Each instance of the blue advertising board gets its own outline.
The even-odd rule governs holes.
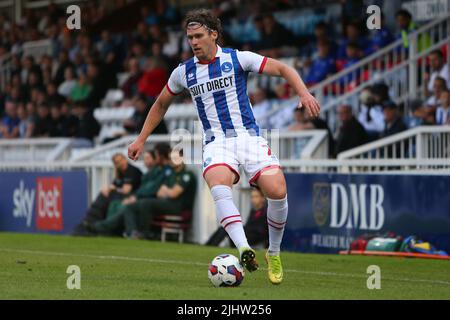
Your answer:
[[[83,169],[74,171],[44,172],[0,172],[0,231],[25,232],[38,232],[60,234],[70,234],[86,213],[88,197],[87,181],[87,174]]]
[[[347,249],[354,238],[362,234],[382,234],[386,232],[393,232],[402,236],[416,235],[422,239],[428,241],[438,249],[450,252],[450,176],[440,175],[344,174],[316,174],[290,173],[286,175],[289,206],[289,214],[283,242],[283,249],[293,251],[324,253],[334,253]]]

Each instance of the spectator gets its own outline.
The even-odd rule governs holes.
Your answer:
[[[356,43],[349,43],[347,44],[346,53],[346,59],[340,62],[343,62],[343,68],[346,69],[357,63],[360,59],[361,51],[359,47]],[[346,76],[341,77],[340,83],[343,87],[347,89],[353,86],[353,81],[358,81],[360,77],[360,73],[358,69],[357,68],[356,72],[352,72],[350,73]]]
[[[436,109],[441,105],[440,98],[441,94],[447,89],[447,83],[445,79],[441,77],[437,76],[434,81],[433,86],[433,94],[426,100],[425,104],[421,105],[413,111],[413,116],[417,119],[423,124],[435,124],[435,119]]]
[[[349,60],[355,58],[348,55],[348,45],[351,44],[359,49],[364,51],[370,48],[370,43],[366,37],[362,35],[360,31],[361,29],[359,23],[355,22],[351,22],[346,25],[345,30],[345,38],[341,42],[338,49],[337,55],[337,59],[342,60]]]
[[[95,137],[97,136],[100,130],[100,125],[94,117],[91,110],[88,108],[87,104],[83,101],[77,101],[74,105],[73,111],[74,115],[78,118],[78,124],[76,132],[75,137],[88,140],[92,142]]]
[[[388,101],[383,104],[383,108],[385,123],[385,129],[381,135],[381,139],[382,138],[399,133],[407,129],[407,128],[401,117],[398,106],[392,101]]]
[[[133,102],[134,108],[135,106],[135,111],[131,118],[125,120],[123,125],[128,133],[139,133],[142,128],[148,113],[150,109],[150,104],[148,104],[146,98],[143,94],[139,94],[134,97]],[[161,120],[161,121],[153,131],[154,134],[167,134],[168,132],[164,119]]]
[[[64,71],[64,81],[59,85],[58,89],[58,93],[62,96],[66,98],[70,97],[71,94],[74,87],[76,86],[77,82],[75,78],[74,69],[71,67],[67,67]]]
[[[281,56],[281,52],[280,48],[287,45],[292,44],[295,38],[294,34],[279,23],[275,19],[272,13],[268,13],[263,16],[263,28],[261,34],[261,39],[256,45],[259,50],[260,54],[273,57]]]
[[[397,38],[401,38],[403,42],[403,46],[405,49],[409,47],[409,42],[408,35],[418,29],[419,27],[413,20],[410,12],[404,9],[400,9],[402,10],[397,11],[395,16],[396,18],[397,25],[400,30],[400,32]],[[418,38],[417,49],[418,47],[418,53],[425,49],[431,47],[431,38],[426,34],[421,34]]]
[[[248,241],[251,246],[261,245],[267,248],[268,242],[267,208],[267,202],[262,192],[258,189],[254,188],[251,192],[251,209],[246,223],[244,229]],[[210,237],[206,243],[206,245],[215,246],[219,246],[220,244],[228,235],[223,227],[219,227]],[[228,244],[232,244],[231,240]]]
[[[19,129],[19,137],[22,138],[29,138],[32,136],[33,128],[33,123],[28,114],[27,111],[26,107],[24,103],[19,103],[17,107],[17,113],[19,120],[20,118]]]
[[[197,184],[195,175],[185,167],[182,157],[182,150],[178,156],[178,152],[172,152],[171,159],[172,161],[173,173],[165,179],[157,193],[156,198],[139,200],[135,204],[124,207],[125,232],[130,237],[136,239],[141,239],[148,235],[150,223],[156,215],[178,215],[186,210],[192,211],[195,197]]]
[[[385,22],[384,15],[385,14],[381,13],[381,24],[380,29],[375,29],[371,31],[372,35],[371,34],[370,42],[369,46],[365,52],[365,55],[369,55],[385,47],[394,41],[394,37],[389,29],[385,27]]]
[[[52,125],[50,131],[50,137],[74,137],[76,134],[78,124],[76,118],[65,114],[60,105],[55,104],[51,106],[50,111],[52,121]]]
[[[93,63],[89,63],[87,67],[87,72],[86,74],[88,79],[88,83],[90,84],[92,89],[89,93],[87,97],[87,102],[88,106],[92,109],[98,108],[100,106],[100,102],[106,94],[108,87],[115,87],[115,83],[111,83],[111,79],[108,78],[104,71],[101,75],[98,65]]]
[[[17,111],[17,107],[16,103],[12,102],[7,102],[5,105],[5,116],[1,119],[0,126],[0,137],[10,139],[20,137],[19,126],[21,120],[18,116]]]
[[[317,57],[313,60],[312,64],[305,78],[305,81],[308,86],[311,86],[325,79],[330,75],[336,72],[336,62],[330,53],[330,45],[328,41],[324,40],[319,40],[318,47],[318,53]]]
[[[368,142],[368,137],[366,132],[363,126],[359,122],[352,114],[352,107],[348,105],[343,105],[338,108],[338,116],[340,123],[338,130],[336,141],[336,145],[335,156],[336,156],[340,153],[349,149],[357,147],[367,142]]]
[[[155,146],[155,152],[147,151],[144,154],[144,163],[148,170],[141,178],[141,183],[139,188],[131,195],[123,199],[113,201],[109,207],[106,219],[98,221],[93,224],[89,225],[89,230],[94,233],[110,235],[111,234],[122,234],[124,229],[124,214],[125,206],[133,206],[137,202],[146,199],[151,199],[156,198],[157,192],[166,178],[173,174],[173,170],[170,164],[170,146],[165,143],[160,143]]]
[[[69,60],[69,56],[67,51],[65,50],[61,50],[60,54],[59,52],[58,66],[55,73],[54,80],[57,84],[61,84],[64,80],[68,80],[66,78],[66,69],[70,67],[70,68],[74,68],[74,67],[73,63]]]
[[[138,82],[138,91],[143,94],[148,98],[150,105],[154,102],[164,87],[167,81],[168,77],[167,70],[163,67],[161,67],[161,60],[154,58],[149,58],[147,63],[147,67],[142,76]]]
[[[52,121],[50,115],[50,109],[47,103],[39,103],[37,109],[37,116],[36,121],[34,125],[33,137],[47,137],[50,135],[50,131],[52,126]]]
[[[441,105],[436,109],[436,124],[441,125],[450,125],[450,91],[447,89],[441,93],[440,97],[440,101]]]
[[[426,83],[425,90],[425,94],[428,98],[432,94],[434,82],[438,76],[446,80],[446,87],[450,89],[450,77],[448,65],[445,63],[443,54],[441,50],[433,50],[428,57],[430,62],[431,74],[426,74],[424,78]]]
[[[130,58],[128,61],[128,75],[126,80],[123,84],[121,88],[124,93],[125,98],[129,99],[135,96],[138,92],[138,82],[142,75],[142,71],[140,68],[138,60],[135,58]]]
[[[88,81],[88,78],[86,74],[81,74],[77,82],[73,88],[70,94],[70,99],[74,102],[82,101],[87,99],[91,93],[92,89],[92,87]]]
[[[289,126],[287,130],[290,131],[313,130],[326,130],[328,135],[328,152],[329,156],[332,156],[335,148],[334,144],[334,139],[330,129],[326,121],[318,117],[314,118],[310,117],[306,112],[305,108],[295,108],[294,111],[294,116],[295,122]]]
[[[82,221],[75,229],[73,235],[88,235],[90,234],[86,227],[87,226],[95,222],[100,221],[105,219],[108,208],[111,202],[116,199],[123,199],[128,196],[139,187],[142,173],[138,168],[128,163],[126,156],[120,153],[117,153],[112,156],[112,161],[114,165],[114,179],[112,183],[104,186],[96,198],[87,211],[85,218]]]
[[[58,93],[57,90],[57,86],[55,82],[50,82],[52,83],[47,84],[46,88],[47,90],[47,101],[49,105],[54,105],[61,106],[64,101],[65,103],[65,98]]]
[[[366,131],[369,137],[369,140],[376,140],[383,131],[385,126],[384,119],[383,109],[381,105],[377,103],[372,91],[372,87],[368,87],[361,91],[360,97],[361,107],[360,111],[358,115],[358,120],[362,125]]]
[[[261,88],[257,87],[253,92],[251,96],[252,100],[253,113],[256,120],[260,127],[264,128],[269,129],[269,122],[267,116],[271,109],[271,104],[269,100],[265,91]]]

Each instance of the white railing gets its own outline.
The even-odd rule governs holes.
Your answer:
[[[71,155],[72,139],[62,138],[34,138],[32,139],[0,139],[0,163],[5,162],[14,162],[18,161],[35,162],[33,161],[51,163],[55,161],[64,161],[69,159]]]
[[[376,163],[375,170],[384,165],[378,165],[378,161],[382,161],[405,164],[406,166],[413,165],[423,166],[427,168],[434,168],[438,169],[446,166],[446,164],[450,159],[450,126],[420,126],[361,146],[341,153],[337,156],[339,160],[362,160]]]
[[[423,88],[423,76],[426,65],[424,59],[427,54],[433,50],[449,44],[450,34],[450,13],[443,17],[435,20],[408,35],[408,47],[405,48],[402,39],[398,40],[355,64],[330,77],[311,88],[311,92],[317,97],[321,104],[323,113],[331,129],[335,129],[336,119],[335,108],[344,103],[348,103],[354,106],[358,104],[358,96],[361,90],[370,85],[381,80],[387,81],[391,91],[391,96],[398,102],[402,102],[422,96]],[[430,39],[430,47],[418,46],[425,41],[422,39]],[[447,50],[447,63],[450,59],[450,50]]]
[[[323,130],[308,130],[293,132],[279,132],[278,130],[266,131],[262,130],[262,134],[268,141],[272,151],[275,154],[281,159],[299,159],[328,158],[328,138],[327,131]],[[167,142],[173,146],[177,145],[183,149],[187,164],[188,163],[202,164],[202,134],[194,133],[184,129],[177,129],[172,134],[162,135],[151,135],[147,141],[146,146],[149,148],[159,142]],[[116,152],[126,153],[128,145],[132,143],[137,135],[130,135],[100,146],[77,155],[73,156],[70,161],[74,162],[94,160],[109,160]]]

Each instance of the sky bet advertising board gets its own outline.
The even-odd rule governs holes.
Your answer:
[[[354,238],[362,234],[381,234],[390,231],[402,236],[416,235],[431,243],[438,249],[450,252],[450,176],[428,175],[385,175],[363,174],[312,174],[290,173],[286,175],[288,192],[289,214],[283,242],[284,249],[293,251],[327,253],[334,253],[347,249]]]
[[[65,172],[0,172],[0,231],[49,233],[60,234],[70,234],[86,213],[88,196],[87,191],[87,176],[84,170]]]

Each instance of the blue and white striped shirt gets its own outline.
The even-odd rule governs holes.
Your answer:
[[[196,57],[191,58],[178,66],[172,73],[167,84],[168,91],[175,95],[180,93],[185,89],[189,90],[193,101],[196,106],[203,129],[205,143],[213,141],[216,137],[235,136],[242,132],[246,132],[252,135],[259,135],[260,130],[255,120],[250,102],[247,93],[247,77],[249,72],[262,72],[264,68],[267,58],[252,52],[218,47],[217,54],[213,60],[207,63],[200,62]]]

